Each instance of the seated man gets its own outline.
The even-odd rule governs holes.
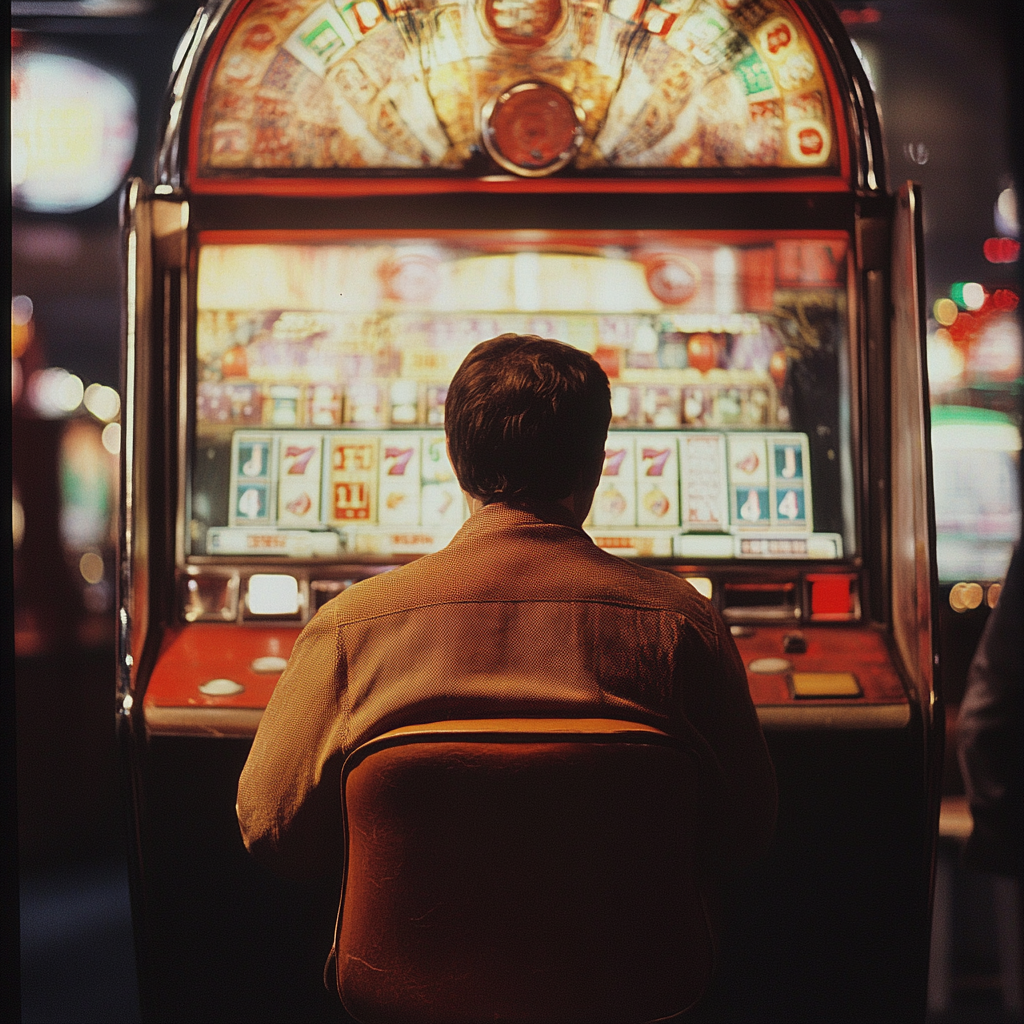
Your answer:
[[[340,870],[342,834],[340,775],[344,757],[366,740],[398,726],[450,719],[518,717],[603,717],[641,721],[690,740],[703,752],[708,769],[707,813],[713,863],[745,861],[765,851],[777,811],[774,773],[734,641],[711,604],[681,578],[606,554],[581,529],[599,481],[610,415],[610,388],[604,372],[590,355],[555,341],[507,334],[476,345],[457,371],[448,390],[445,425],[451,461],[472,513],[448,547],[393,571],[360,582],[326,604],[304,629],[262,719],[239,785],[237,810],[244,840],[251,853],[281,874],[300,876]]]

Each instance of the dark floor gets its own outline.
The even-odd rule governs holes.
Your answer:
[[[103,863],[26,877],[21,882],[22,992],[22,1020],[27,1024],[48,1022],[121,1024],[140,1021],[125,863],[114,859]],[[1018,983],[1015,1009],[1006,1007],[1001,984],[992,878],[965,871],[948,849],[944,851],[953,877],[953,892],[948,1009],[929,1012],[929,1024],[1018,1024],[1023,1021]]]
[[[60,873],[21,878],[21,953],[22,1021],[29,1022],[128,1024],[140,1021],[126,866],[115,861],[70,869]]]

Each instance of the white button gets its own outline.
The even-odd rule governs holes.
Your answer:
[[[783,658],[771,657],[767,657],[753,660],[748,666],[749,670],[755,673],[762,674],[776,674],[788,671],[792,668],[792,662]]]
[[[244,686],[232,680],[224,678],[218,678],[206,682],[198,687],[199,691],[205,695],[210,696],[226,696],[238,694],[244,691]]]
[[[300,603],[298,581],[294,576],[279,574],[256,574],[249,578],[248,584],[247,601],[250,612],[256,615],[294,615],[299,611]]]
[[[280,673],[285,669],[287,662],[286,658],[275,656],[262,656],[253,660],[250,667],[253,672],[261,674],[275,674]]]

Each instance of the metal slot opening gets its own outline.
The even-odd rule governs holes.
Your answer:
[[[800,619],[800,608],[797,602],[798,589],[793,581],[779,583],[726,583],[723,588],[722,605],[722,615],[728,621],[787,620]]]

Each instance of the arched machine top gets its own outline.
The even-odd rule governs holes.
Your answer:
[[[653,187],[659,190],[877,191],[881,189],[877,119],[866,79],[839,22],[827,5],[789,0],[221,0],[201,9],[177,56],[157,183],[196,192],[310,195],[331,193],[445,191],[503,187],[566,190]]]

